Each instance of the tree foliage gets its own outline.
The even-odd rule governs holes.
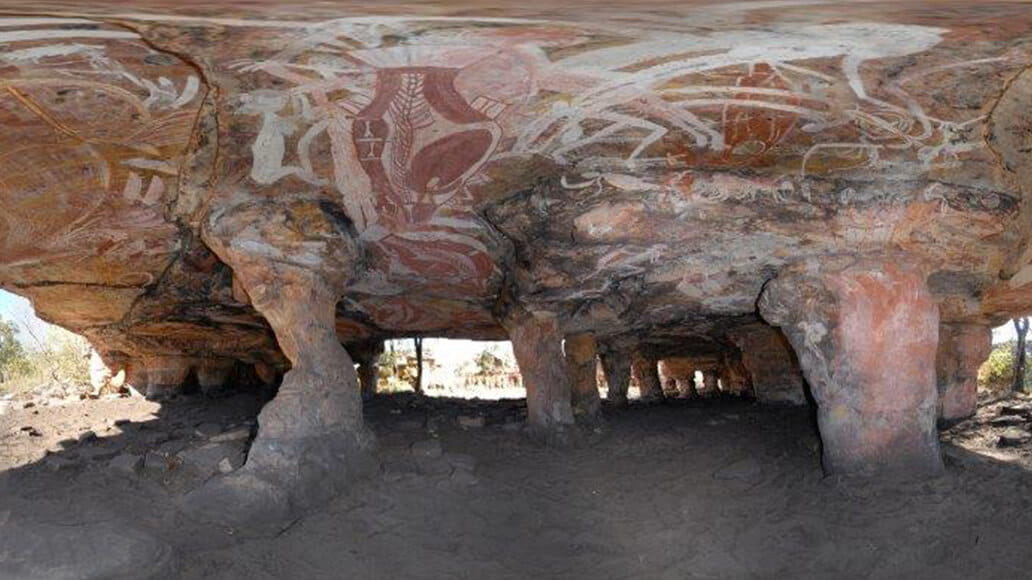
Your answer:
[[[29,370],[29,363],[26,351],[17,338],[18,331],[15,324],[0,318],[0,382],[5,382],[16,376],[25,375]]]
[[[980,390],[996,394],[1003,394],[1011,390],[1015,382],[1015,365],[1016,341],[1009,341],[994,346],[988,359],[979,370],[978,379],[978,385]],[[1025,381],[1025,391],[1030,387],[1027,375]]]

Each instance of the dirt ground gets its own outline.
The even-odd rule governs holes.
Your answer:
[[[741,401],[707,400],[607,410],[607,428],[590,443],[570,450],[539,447],[519,433],[522,401],[480,402],[383,396],[367,404],[367,417],[380,439],[381,471],[318,511],[269,531],[234,529],[188,520],[176,506],[181,495],[207,478],[211,457],[235,461],[262,401],[243,394],[216,402],[190,399],[159,405],[137,399],[106,399],[24,408],[22,402],[9,402],[0,425],[0,578],[453,578],[458,579],[533,578],[1028,578],[1032,573],[1032,447],[996,448],[998,405],[945,433],[948,474],[923,483],[861,482],[821,477],[819,446],[809,410],[768,408]]]

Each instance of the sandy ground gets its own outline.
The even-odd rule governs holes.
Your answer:
[[[1027,541],[1032,537],[1032,447],[996,449],[992,409],[946,433],[947,475],[921,483],[861,482],[822,477],[818,464],[819,446],[808,409],[769,409],[742,401],[695,401],[609,411],[606,431],[584,447],[558,450],[536,446],[517,431],[523,408],[519,401],[466,402],[398,396],[368,402],[366,414],[380,441],[381,474],[361,482],[317,512],[262,532],[208,525],[188,519],[175,506],[179,496],[206,478],[177,459],[217,438],[247,428],[261,402],[245,395],[224,399],[217,406],[197,398],[159,405],[135,399],[83,401],[57,407],[11,408],[0,421],[0,578],[359,578],[678,578],[1028,578],[1032,560]],[[168,464],[124,467],[126,459],[149,450],[162,449]],[[73,442],[86,430],[97,436]]]

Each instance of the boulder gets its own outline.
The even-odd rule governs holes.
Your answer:
[[[998,446],[1003,447],[1009,447],[1020,446],[1032,440],[1032,433],[1024,429],[1016,427],[1009,427],[1000,434],[998,441]]]

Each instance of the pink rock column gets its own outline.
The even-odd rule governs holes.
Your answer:
[[[658,360],[637,350],[632,357],[632,369],[635,379],[639,386],[641,399],[644,401],[659,401],[664,399],[664,395],[661,381],[658,370]]]
[[[759,304],[762,317],[783,329],[796,352],[818,406],[818,422],[823,445],[823,466],[831,474],[893,474],[915,476],[938,474],[943,468],[935,423],[937,398],[935,365],[939,328],[939,312],[920,270],[900,265],[898,260],[879,264],[854,265],[838,270],[824,270],[814,267],[786,271],[766,286]]]
[[[594,336],[589,333],[580,333],[567,336],[565,342],[565,353],[571,384],[571,401],[575,419],[586,424],[593,425],[597,424],[602,420],[601,409],[601,402],[597,380],[597,346]]]
[[[522,312],[504,321],[527,394],[528,427],[531,434],[550,442],[562,442],[566,433],[574,424],[571,397],[570,379],[562,346],[563,335],[554,316],[546,313]]]
[[[940,328],[937,366],[939,402],[939,410],[938,414],[940,422],[947,425],[975,415],[977,403],[977,377],[979,368],[987,360],[992,348],[992,332],[988,326],[973,324],[942,324]]]

